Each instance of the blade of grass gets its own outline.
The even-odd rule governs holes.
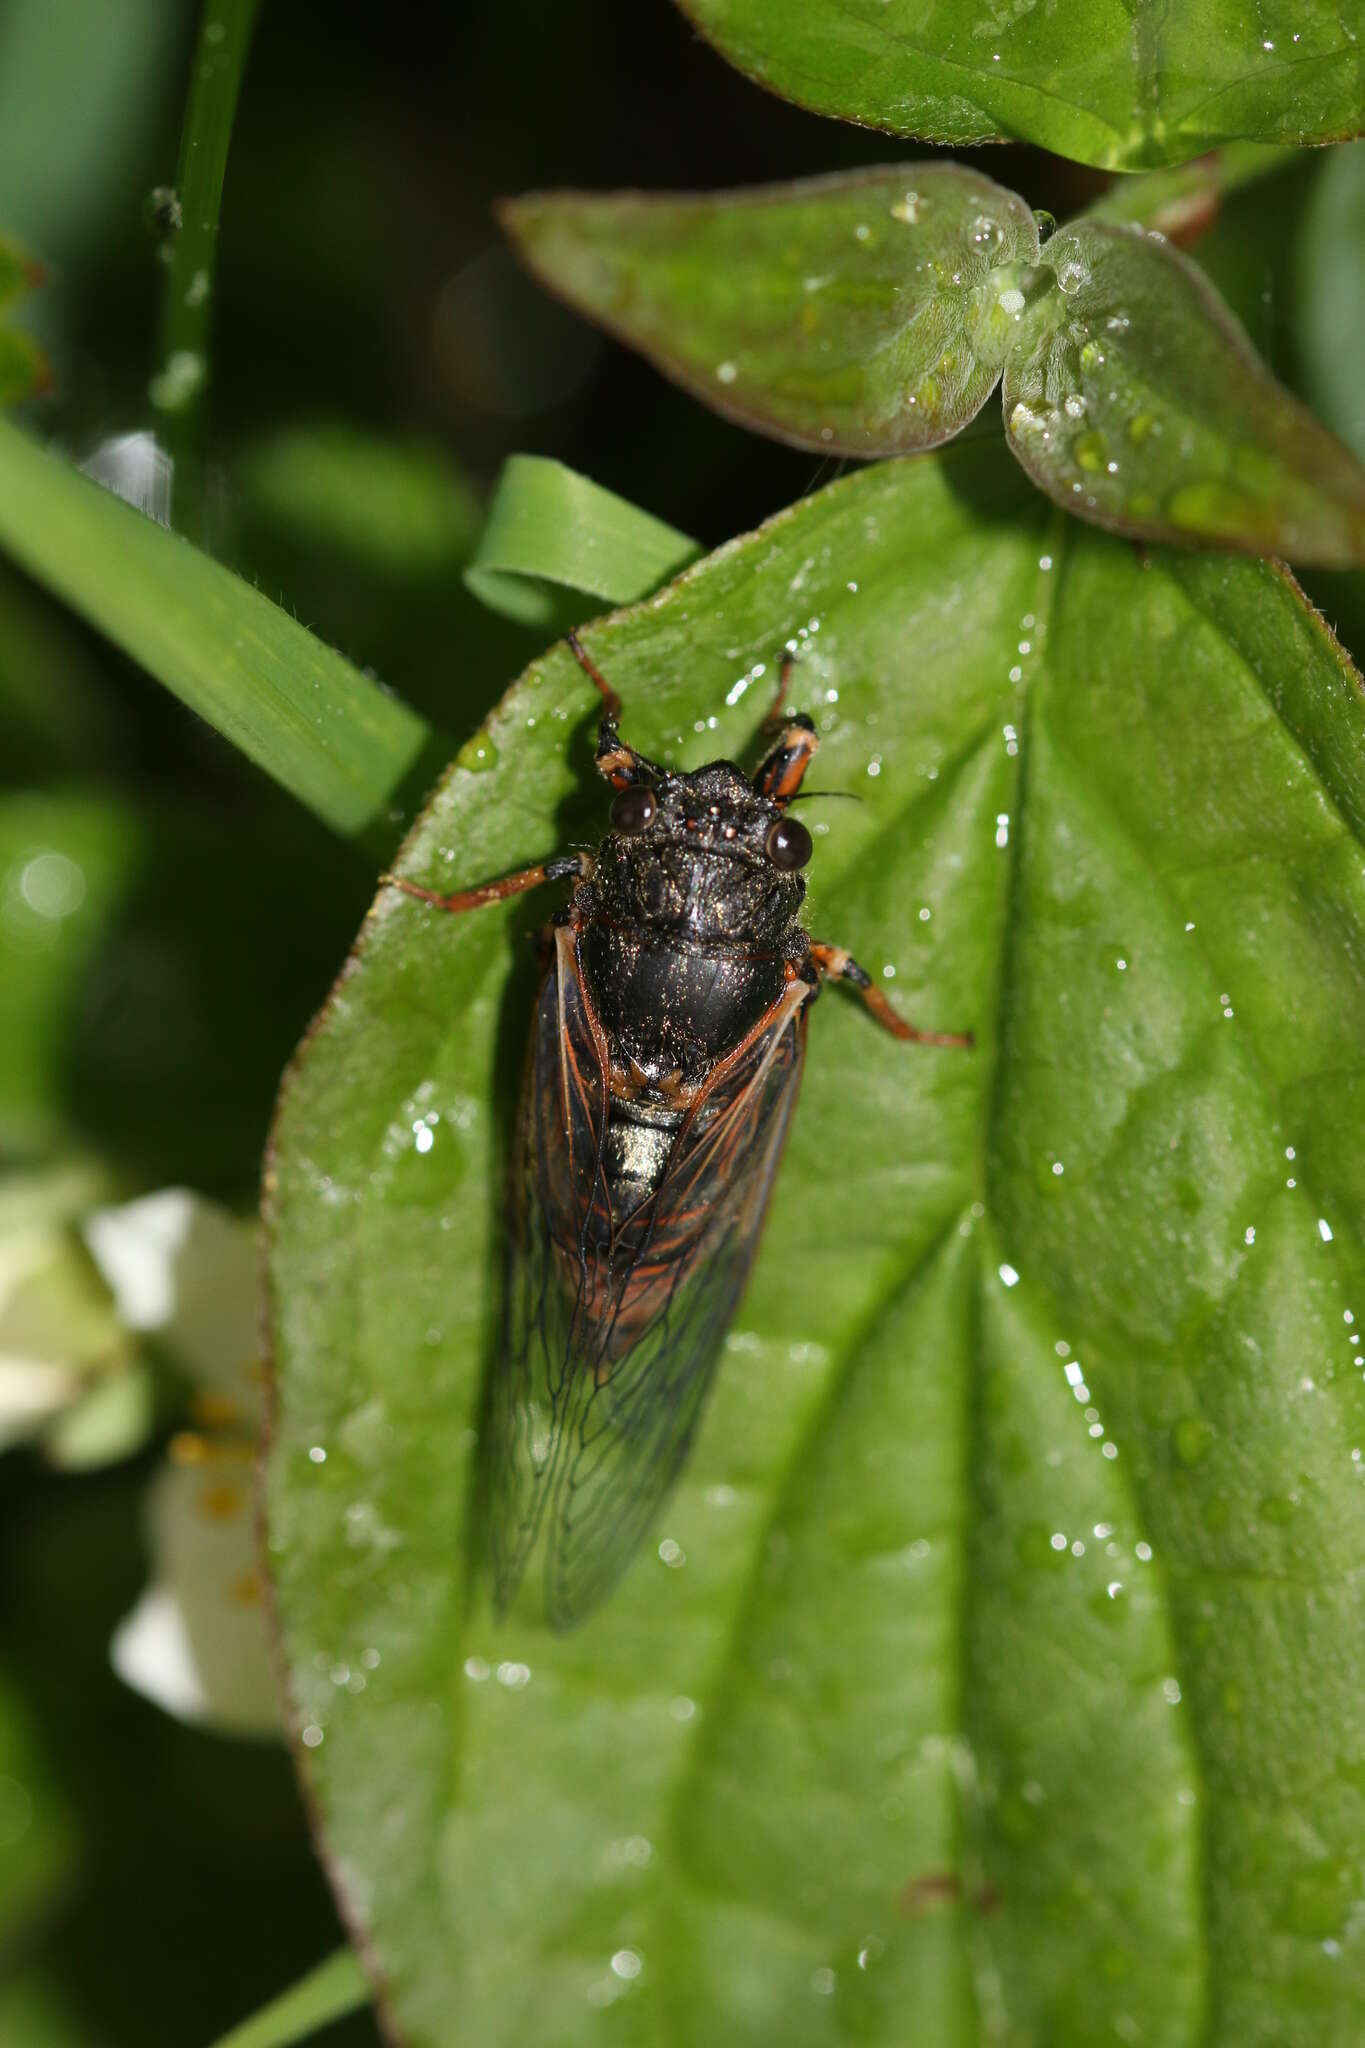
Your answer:
[[[172,533],[134,511],[6,424],[0,422],[0,549],[149,672],[340,834],[354,836],[382,820],[425,749],[440,746],[427,723],[249,585]]]
[[[179,158],[174,225],[161,249],[166,269],[157,370],[147,393],[161,420],[161,437],[174,465],[176,525],[183,531],[197,536],[201,506],[204,400],[209,374],[208,352],[222,187],[239,92],[261,0],[206,0],[194,53]]]
[[[213,2048],[290,2048],[325,2026],[369,2002],[370,1990],[352,1950],[340,1949],[277,1998],[219,2039]]]
[[[565,597],[568,591],[618,604],[643,599],[703,552],[694,540],[562,464],[549,459],[519,454],[508,458],[495,486],[485,525],[465,574],[466,585],[490,608],[523,623],[563,629],[595,610]]]

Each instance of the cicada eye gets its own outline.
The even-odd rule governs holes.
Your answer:
[[[656,815],[657,805],[654,792],[645,785],[634,785],[621,790],[614,798],[610,811],[610,821],[614,830],[626,836],[634,836],[643,832]]]
[[[810,832],[800,821],[782,817],[771,827],[766,840],[767,855],[778,868],[790,871],[802,868],[809,862],[813,851],[813,843]]]

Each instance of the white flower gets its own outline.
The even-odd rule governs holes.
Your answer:
[[[253,1468],[261,1411],[257,1253],[254,1227],[185,1190],[170,1190],[90,1216],[85,1235],[126,1327],[150,1337],[195,1385],[191,1428],[173,1437],[166,1462],[150,1484],[147,1508],[153,1579],[112,1639],[111,1660],[125,1682],[177,1717],[235,1735],[275,1735],[279,1722],[254,1539]]]
[[[39,1174],[10,1176],[0,1186],[0,1449],[33,1439],[52,1463],[67,1467],[91,1466],[126,1457],[143,1444],[152,1425],[152,1383],[137,1342],[123,1326],[74,1224],[96,1185],[89,1171],[74,1165]]]

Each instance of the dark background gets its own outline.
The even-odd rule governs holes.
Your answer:
[[[219,552],[459,739],[538,648],[536,637],[481,613],[458,581],[472,511],[414,568],[358,551],[345,519],[299,519],[263,481],[285,433],[328,425],[423,449],[480,498],[510,451],[553,454],[713,546],[831,478],[839,466],[766,443],[713,417],[536,290],[501,246],[489,211],[495,198],[540,186],[724,187],[930,153],[797,112],[731,73],[666,0],[511,0],[439,9],[267,0],[245,85],[223,204],[213,365],[213,541]],[[144,1580],[138,1506],[154,1454],[91,1478],[54,1475],[21,1449],[0,1460],[0,1690],[33,1733],[32,1786],[58,1850],[15,1890],[18,1846],[0,1841],[0,2038],[38,2048],[197,2048],[309,1967],[341,1939],[283,1753],[182,1728],[121,1686],[108,1668],[107,1638]],[[131,1192],[182,1181],[248,1207],[279,1068],[338,966],[373,885],[374,859],[339,846],[160,690],[6,569],[0,569],[0,803],[31,797],[110,807],[138,821],[139,853],[119,879],[118,909],[56,1009],[63,1054],[53,1131],[5,1166],[92,1149]],[[143,216],[148,190],[173,181],[195,10],[178,0],[11,0],[0,12],[0,223],[53,270],[31,314],[55,362],[56,388],[23,422],[81,457],[107,436],[147,426],[161,271]],[[1295,382],[1284,267],[1315,164],[1247,194],[1201,251],[1279,371]],[[1105,181],[1026,148],[976,151],[981,168],[1063,217]],[[13,648],[19,629],[41,653],[42,714],[23,711]],[[337,2028],[337,2041],[373,2041],[368,2015]]]

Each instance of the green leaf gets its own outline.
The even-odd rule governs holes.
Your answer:
[[[15,242],[0,234],[0,312],[5,312],[42,281],[42,270]]]
[[[335,1002],[299,1056],[280,1108],[267,1196],[277,1408],[267,1482],[267,1545],[300,1758],[339,1895],[372,1944],[395,2037],[417,2048],[496,2042],[895,2044],[1162,2042],[1164,2048],[1345,2048],[1359,2030],[1365,1954],[1352,1932],[1360,1896],[1365,1400],[1356,1339],[1365,1310],[1365,715],[1359,682],[1284,574],[1243,558],[1135,549],[1049,512],[995,445],[860,471],[799,504],[587,637],[624,700],[626,735],[665,760],[753,756],[781,647],[802,649],[792,693],[825,736],[815,786],[857,791],[862,805],[812,806],[811,930],[850,946],[919,1025],[976,1030],[972,1054],[897,1046],[838,990],[818,1002],[801,1101],[763,1247],[687,1475],[610,1603],[568,1636],[543,1627],[533,1586],[498,1624],[470,1558],[480,1385],[497,1348],[504,1178],[535,971],[524,937],[556,895],[450,919],[386,891]],[[402,855],[405,874],[465,885],[600,834],[607,800],[587,767],[595,697],[565,649],[531,667],[490,723],[487,772],[452,769]]]
[[[277,431],[251,445],[237,465],[233,557],[241,573],[370,672],[380,674],[405,702],[447,733],[466,733],[475,727],[507,682],[536,649],[537,638],[493,615],[463,588],[462,575],[483,521],[483,505],[472,483],[438,449],[363,432],[339,421]],[[431,759],[428,786],[446,756]]]
[[[0,1843],[3,1847],[5,1883],[0,1890],[0,1947],[8,1960],[22,1950],[34,1927],[56,1905],[78,1874],[84,1851],[81,1823],[69,1788],[63,1784],[46,1739],[41,1708],[27,1696],[13,1663],[0,1664]]]
[[[983,8],[963,0],[736,0],[679,0],[683,10],[729,60],[770,90],[821,113],[906,136],[960,145],[1013,137],[1112,170],[1178,164],[1238,137],[1286,144],[1331,141],[1360,132],[1363,91],[1357,32],[1333,0],[1264,0],[1253,16],[1236,0],[1164,10],[1149,0],[1064,0]]]
[[[39,345],[28,335],[14,328],[0,327],[0,405],[10,405],[40,394],[50,383],[51,375],[47,359]]]
[[[544,281],[726,416],[807,448],[855,454],[908,452],[941,444],[974,418],[997,380],[1013,328],[998,299],[1013,279],[1001,266],[1037,260],[1038,228],[1023,201],[979,173],[949,164],[913,164],[714,195],[532,195],[504,207],[503,218],[523,254]]]
[[[430,735],[423,721],[251,587],[156,523],[139,514],[0,422],[0,549],[157,678],[336,831],[353,835],[384,818]]]
[[[1211,541],[1329,566],[1365,561],[1365,472],[1349,451],[1272,378],[1206,279],[1178,252],[1137,230],[1080,220],[1043,250],[1041,270],[1055,278],[1055,289],[1038,295],[1020,316],[1018,345],[1004,368],[1003,399],[1010,444],[1034,481],[1067,509],[1128,534],[1158,538]]]
[[[1365,144],[1333,153],[1322,166],[1302,223],[1293,305],[1295,329],[1307,387],[1316,409],[1355,451],[1365,460],[1365,374],[1362,370],[1362,344],[1365,339]]]
[[[536,455],[512,455],[503,466],[464,581],[490,607],[528,625],[575,624],[586,612],[581,604],[569,602],[570,619],[562,619],[566,592],[582,593],[618,604],[645,597],[700,554],[697,542],[562,464]]]
[[[1200,238],[1217,221],[1224,201],[1235,194],[1305,163],[1302,150],[1241,142],[1176,167],[1114,181],[1100,197],[1084,210],[1086,218],[1106,221],[1116,225],[1133,224],[1162,234],[1181,245]]]
[[[15,570],[0,562],[0,784],[31,787],[39,781],[59,781],[94,770],[107,778],[115,774],[127,756],[123,709],[111,699],[97,649],[74,620]]]
[[[1365,379],[1361,367],[1361,337],[1365,332],[1365,144],[1331,153],[1318,167],[1306,207],[1296,225],[1282,291],[1276,295],[1305,394],[1314,411],[1365,461]],[[1352,571],[1315,577],[1311,592],[1360,661],[1365,653],[1365,575]],[[1258,282],[1265,287],[1264,266]]]
[[[215,2048],[288,2048],[368,2001],[369,1990],[359,1964],[349,1948],[334,1953],[281,1996],[216,2042]]]
[[[291,429],[254,444],[241,466],[240,481],[254,521],[292,535],[300,549],[335,557],[362,571],[385,573],[396,579],[451,573],[467,558],[479,526],[480,506],[473,486],[434,449],[383,439],[338,422]]]
[[[334,844],[283,806],[281,821],[259,813],[245,836],[239,818],[87,795],[13,794],[0,796],[0,1157],[33,1158],[74,1144],[153,1186],[177,1180],[237,1191],[253,1184],[274,1084],[291,1043],[318,1001],[356,913],[358,862],[338,860]]]

